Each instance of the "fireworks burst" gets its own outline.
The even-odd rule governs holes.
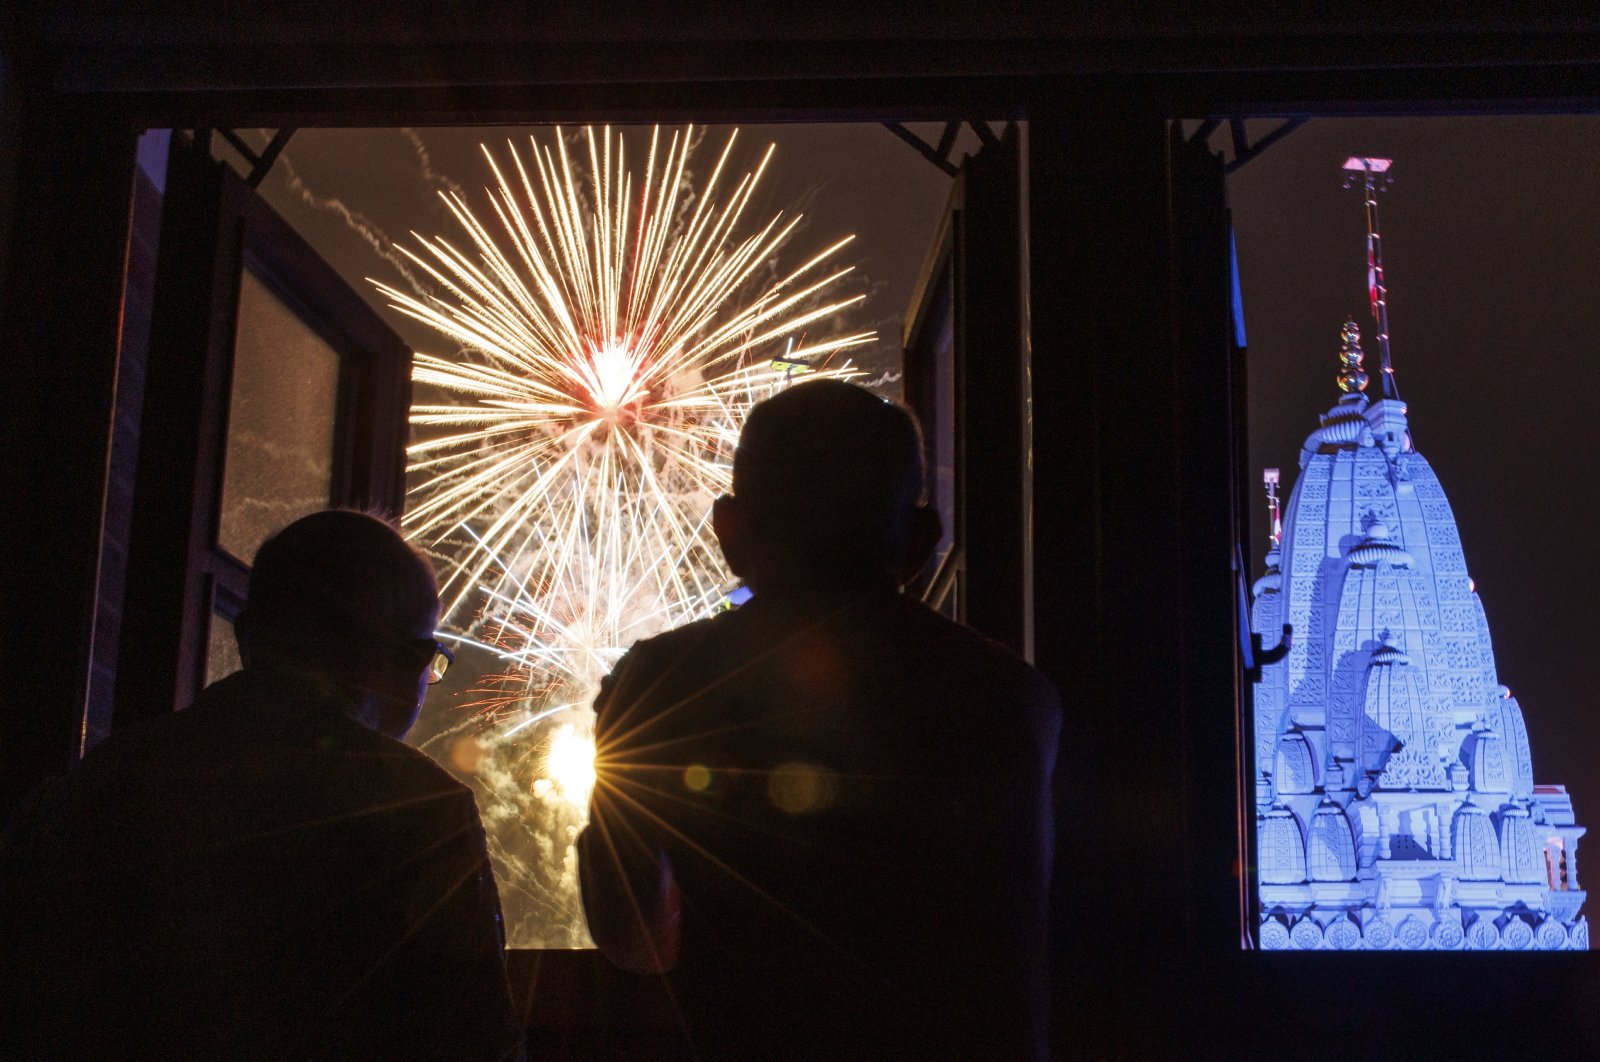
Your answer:
[[[414,296],[378,283],[393,307],[448,337],[463,350],[457,359],[417,354],[413,378],[449,400],[413,406],[412,422],[421,438],[409,451],[413,485],[406,529],[439,559],[446,632],[498,655],[504,670],[479,688],[482,729],[475,737],[488,761],[475,777],[496,792],[484,808],[502,878],[512,895],[532,888],[546,929],[513,930],[513,943],[572,944],[552,920],[580,928],[570,848],[592,781],[592,721],[586,713],[598,682],[633,641],[710,612],[729,585],[707,523],[712,499],[729,488],[732,450],[747,410],[799,371],[851,375],[828,362],[873,334],[807,335],[861,297],[829,297],[851,268],[834,264],[842,239],[785,273],[772,268],[801,218],[779,215],[754,228],[743,217],[773,149],[737,180],[724,180],[736,136],[731,134],[707,180],[695,189],[689,171],[694,132],[652,133],[643,170],[630,170],[620,135],[585,130],[586,159],[575,162],[559,130],[550,146],[534,140],[526,157],[512,147],[506,167],[484,148],[496,184],[488,192],[495,221],[485,224],[454,189],[440,195],[471,242],[465,251],[436,236],[403,253],[439,292]],[[511,843],[505,830],[531,832],[533,845]]]

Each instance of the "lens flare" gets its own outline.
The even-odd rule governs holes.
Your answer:
[[[429,326],[459,348],[455,356],[418,353],[406,533],[431,551],[440,572],[444,637],[494,652],[504,666],[477,687],[482,757],[474,776],[501,877],[511,944],[561,946],[587,944],[575,887],[571,846],[594,782],[591,703],[600,680],[634,641],[713,611],[731,586],[709,528],[710,502],[730,488],[732,451],[748,408],[799,374],[855,376],[843,353],[876,338],[871,332],[835,332],[831,322],[864,296],[833,296],[852,267],[834,264],[848,237],[781,269],[800,216],[746,223],[746,214],[773,149],[742,177],[728,177],[736,134],[730,134],[704,182],[690,172],[696,131],[651,132],[642,167],[629,164],[623,136],[590,127],[572,141],[561,133],[497,155],[483,148],[493,179],[483,220],[456,189],[440,195],[468,242],[422,237],[404,254],[433,291],[411,294],[377,283],[393,308]],[[514,910],[523,892],[535,898],[526,921]]]
[[[552,737],[545,764],[545,772],[561,796],[577,807],[585,809],[596,779],[595,746],[592,736],[580,732],[570,723],[557,729]]]

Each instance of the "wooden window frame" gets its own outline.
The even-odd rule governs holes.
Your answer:
[[[409,420],[411,351],[397,333],[229,167],[211,157],[203,137],[175,136],[169,162],[148,371],[129,555],[129,601],[144,604],[127,612],[119,652],[112,728],[183,707],[204,687],[212,616],[232,622],[245,604],[249,558],[234,557],[218,543],[240,291],[247,268],[340,357],[329,505],[361,509],[397,519],[403,509]]]

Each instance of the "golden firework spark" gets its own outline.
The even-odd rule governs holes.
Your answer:
[[[574,153],[559,129],[548,144],[531,137],[526,155],[510,145],[505,163],[484,147],[493,178],[490,221],[482,220],[454,190],[440,195],[468,239],[466,247],[413,234],[419,248],[403,251],[438,292],[413,295],[378,283],[394,308],[428,325],[462,348],[457,358],[417,354],[413,378],[449,399],[413,406],[412,489],[405,525],[441,561],[444,629],[459,640],[494,650],[507,666],[485,698],[491,751],[515,741],[519,760],[542,772],[536,797],[580,805],[588,792],[575,742],[592,741],[586,708],[600,679],[633,641],[710,612],[729,587],[708,523],[711,500],[729,488],[732,450],[748,409],[800,371],[847,377],[854,371],[829,361],[875,337],[870,333],[810,335],[863,296],[832,296],[852,267],[836,264],[845,237],[786,271],[774,269],[802,218],[779,215],[753,226],[744,217],[774,148],[737,180],[726,175],[737,134],[730,134],[708,178],[697,186],[689,172],[695,130],[652,131],[643,168],[630,168],[621,136],[588,128]]]

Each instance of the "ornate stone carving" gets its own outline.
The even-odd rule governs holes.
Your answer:
[[[1522,950],[1527,948],[1533,939],[1533,931],[1522,917],[1511,916],[1502,925],[1500,934],[1503,948],[1514,950]]]
[[[1261,925],[1259,936],[1259,942],[1262,949],[1267,950],[1283,950],[1288,948],[1290,944],[1290,933],[1285,925],[1274,917],[1268,916]]]
[[[1290,623],[1297,634],[1286,660],[1264,670],[1255,705],[1259,876],[1278,912],[1261,927],[1262,947],[1391,948],[1587,948],[1588,934],[1577,877],[1579,827],[1564,789],[1535,786],[1522,711],[1497,674],[1488,620],[1468,575],[1468,563],[1453,511],[1430,463],[1413,449],[1399,402],[1341,402],[1324,417],[1301,456],[1271,580],[1259,583],[1251,627],[1265,636]],[[1558,832],[1563,840],[1556,867],[1567,889],[1547,888],[1544,843]],[[1502,888],[1525,903],[1515,913],[1471,907]],[[1323,928],[1282,913],[1315,910]]]
[[[1308,916],[1297,922],[1290,932],[1290,936],[1295,948],[1299,950],[1317,950],[1323,942],[1323,931],[1316,921]]]
[[[1480,916],[1467,928],[1467,941],[1470,947],[1475,950],[1493,950],[1499,947],[1500,938],[1499,929],[1493,921],[1486,917]]]
[[[1425,948],[1428,943],[1428,931],[1425,925],[1415,917],[1407,917],[1401,924],[1396,932],[1396,937],[1403,948],[1410,950],[1417,950]]]
[[[1338,916],[1325,929],[1324,938],[1331,947],[1338,950],[1349,950],[1355,948],[1361,940],[1361,934],[1358,928],[1348,917]]]
[[[1565,948],[1568,942],[1568,932],[1565,926],[1555,919],[1547,918],[1541,923],[1536,932],[1536,939],[1538,947],[1542,950],[1559,950]]]
[[[1260,821],[1258,849],[1259,871],[1262,883],[1270,884],[1297,884],[1306,881],[1306,851],[1300,825],[1293,812],[1279,803],[1270,809]]]

